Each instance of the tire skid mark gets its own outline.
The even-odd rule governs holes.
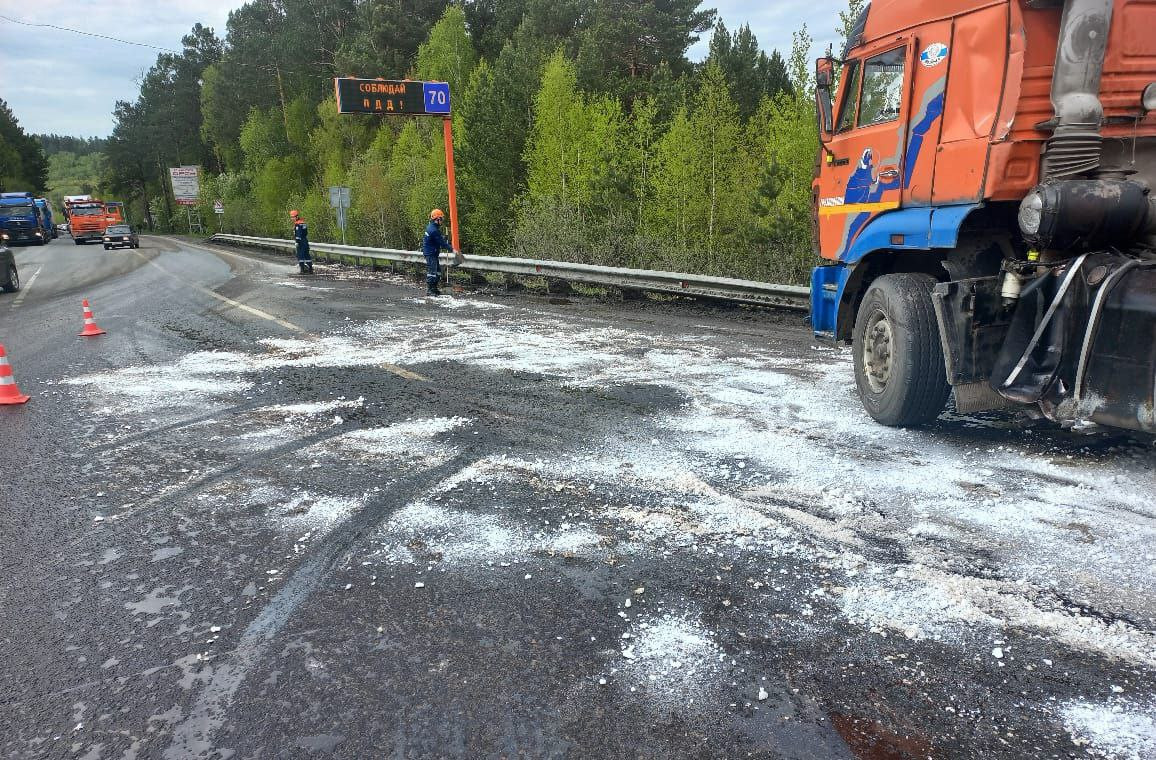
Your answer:
[[[137,518],[163,506],[169,506],[214,486],[254,464],[264,464],[313,445],[361,429],[361,426],[343,425],[296,439],[280,446],[265,450],[244,458],[231,465],[216,470],[171,491],[159,494],[132,508],[107,518],[104,524],[118,525],[130,518]],[[84,541],[106,532],[100,527],[81,533],[64,548],[70,552]]]
[[[190,418],[133,434],[106,443],[94,445],[82,452],[74,453],[72,458],[81,458],[94,454],[120,449],[156,436],[216,419],[219,417],[240,414],[269,405],[264,401],[255,401],[249,403],[223,408],[212,413]]]
[[[164,760],[194,760],[207,757],[214,750],[213,737],[225,723],[236,693],[251,671],[259,664],[273,641],[296,611],[317,589],[342,556],[353,549],[358,540],[387,517],[386,510],[406,504],[418,494],[430,491],[429,482],[438,483],[469,466],[476,458],[464,452],[433,469],[420,471],[398,482],[389,491],[379,493],[356,514],[337,526],[317,548],[313,555],[292,573],[278,592],[245,629],[226,663],[214,668],[209,682],[200,691],[186,719],[174,728],[170,745],[163,754]]]

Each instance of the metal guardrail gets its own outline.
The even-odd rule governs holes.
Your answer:
[[[745,303],[807,311],[810,301],[810,289],[806,287],[662,271],[621,268],[557,261],[470,255],[457,268],[468,271],[505,273],[517,275],[550,277],[569,281],[645,291],[700,296]],[[351,260],[360,264],[365,260],[396,263],[425,264],[421,252],[323,243],[310,243],[310,250],[317,258]],[[289,252],[296,250],[292,240],[215,233],[210,240],[241,246]],[[453,265],[453,255],[443,254],[442,263]]]

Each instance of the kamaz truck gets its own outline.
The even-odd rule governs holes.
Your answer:
[[[6,232],[11,243],[28,243],[42,246],[53,238],[53,228],[50,213],[38,203],[31,192],[0,192],[0,227]]]
[[[80,245],[89,241],[102,242],[107,226],[124,223],[124,204],[119,202],[105,202],[87,195],[65,197],[65,214],[68,220],[70,233],[76,245]]]
[[[867,412],[882,424],[909,427],[938,418],[951,394],[960,413],[1011,408],[1066,424],[1098,424],[1156,433],[1156,135],[1156,4],[1149,0],[876,0],[861,13],[842,56],[827,55],[815,65],[821,148],[812,192],[817,253],[828,261],[813,272],[811,318],[816,335],[851,344],[858,393]]]

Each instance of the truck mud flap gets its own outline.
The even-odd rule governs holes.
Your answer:
[[[1002,303],[999,277],[986,277],[941,283],[936,286],[932,297],[946,363],[947,380],[952,385],[957,412],[967,413],[1011,407],[1012,403],[994,390],[989,383],[996,358],[1007,337],[1010,321],[1008,313]]]

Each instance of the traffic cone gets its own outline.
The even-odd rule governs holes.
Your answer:
[[[106,334],[106,331],[97,326],[94,320],[91,308],[87,299],[82,300],[83,309],[84,323],[82,332],[78,334],[83,337],[91,337]]]
[[[12,375],[12,370],[3,345],[0,345],[0,405],[13,405],[26,403],[31,398],[21,393]]]

